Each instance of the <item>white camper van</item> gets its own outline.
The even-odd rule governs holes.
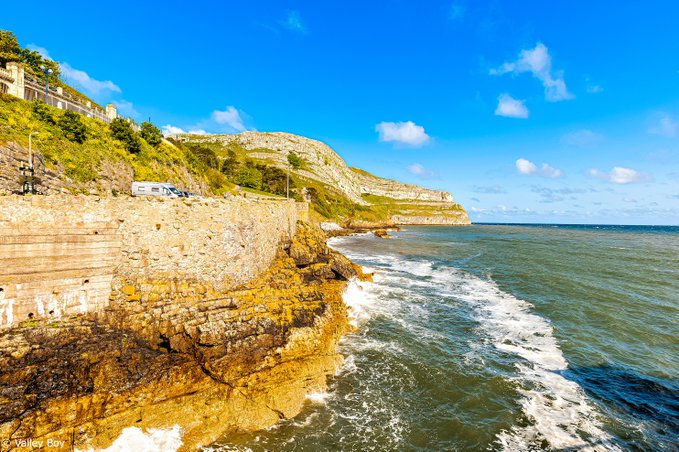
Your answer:
[[[179,190],[170,183],[149,182],[141,181],[141,182],[132,182],[131,192],[132,196],[154,196],[174,198],[183,197],[183,192]]]

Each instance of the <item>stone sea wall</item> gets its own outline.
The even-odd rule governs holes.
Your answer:
[[[0,281],[4,327],[0,332],[0,440],[9,441],[12,450],[31,450],[31,444],[61,444],[59,450],[106,448],[127,428],[180,428],[184,450],[197,450],[231,431],[261,429],[299,413],[309,392],[325,390],[327,376],[335,373],[343,360],[336,350],[340,337],[350,330],[342,294],[349,279],[361,274],[345,257],[326,247],[324,233],[308,224],[295,222],[301,207],[290,201],[199,201],[116,198],[36,197],[0,197]]]
[[[104,198],[65,195],[44,197],[0,196],[0,328],[14,325],[32,318],[58,319],[63,315],[98,311],[102,313],[109,300],[135,298],[142,290],[147,297],[154,289],[148,281],[198,281],[209,284],[216,290],[223,291],[245,282],[267,269],[275,257],[280,242],[294,235],[298,209],[293,202],[224,200],[208,199],[199,201],[147,199],[130,197]]]

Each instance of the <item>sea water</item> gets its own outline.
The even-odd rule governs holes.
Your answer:
[[[679,440],[679,227],[657,227],[476,225],[465,227],[411,227],[393,233],[394,239],[379,239],[370,234],[331,239],[331,245],[374,274],[374,283],[351,281],[344,297],[357,331],[343,338],[340,348],[347,361],[331,382],[328,392],[311,394],[302,413],[269,429],[254,433],[229,435],[207,450],[352,450],[676,450]]]

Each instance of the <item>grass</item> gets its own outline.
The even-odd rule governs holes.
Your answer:
[[[181,188],[202,181],[209,187],[209,193],[218,195],[233,190],[234,185],[228,182],[220,172],[213,169],[202,167],[191,160],[186,151],[163,141],[158,147],[154,147],[142,140],[141,152],[135,154],[129,153],[120,142],[112,137],[107,123],[91,118],[80,116],[87,129],[87,139],[81,144],[69,141],[65,136],[60,127],[34,113],[32,103],[7,95],[0,94],[0,146],[12,142],[28,148],[28,135],[35,130],[39,133],[33,137],[33,148],[44,157],[46,166],[51,169],[63,172],[73,182],[70,188],[73,193],[88,192],[88,187],[100,177],[107,167],[120,167],[132,171],[135,180],[163,181],[170,182]],[[53,107],[45,106],[55,122],[63,115],[63,111]],[[130,187],[115,187],[116,191],[128,194]]]

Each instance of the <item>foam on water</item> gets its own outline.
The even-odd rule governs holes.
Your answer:
[[[414,290],[425,288],[442,296],[462,301],[472,308],[481,334],[498,350],[517,357],[515,380],[520,394],[525,426],[515,426],[497,436],[497,444],[505,450],[524,450],[538,448],[548,443],[549,447],[558,449],[573,448],[580,450],[619,450],[612,442],[610,435],[603,431],[597,413],[578,384],[563,377],[560,372],[568,368],[568,364],[553,334],[553,329],[549,321],[533,312],[531,304],[502,291],[490,278],[486,280],[453,268],[434,268],[431,262],[406,260],[397,256],[384,254],[367,256],[342,249],[352,259],[368,259],[375,272],[374,284],[351,282],[344,298],[355,326],[365,326],[373,316],[390,313],[389,296],[405,290],[411,293],[401,296],[409,302],[421,300],[421,295]],[[368,345],[355,342],[351,346],[358,353]],[[382,343],[369,346],[387,348],[388,344]],[[341,248],[343,240],[335,240],[334,245]],[[415,289],[411,292],[403,287]]]
[[[123,430],[119,437],[115,440],[111,446],[105,449],[99,449],[98,452],[126,452],[130,451],[141,452],[173,452],[178,450],[183,443],[181,439],[181,428],[177,425],[168,429],[152,429],[145,430],[135,427],[130,427]],[[93,452],[95,449],[87,449],[87,452]]]
[[[525,450],[534,448],[546,441],[555,449],[574,448],[581,450],[619,450],[611,441],[611,437],[602,430],[595,410],[578,384],[563,377],[559,372],[567,369],[568,364],[553,334],[553,328],[547,320],[532,312],[533,305],[500,290],[492,280],[484,280],[462,271],[449,269],[431,269],[432,279],[451,286],[453,294],[473,307],[482,330],[497,349],[523,359],[516,363],[518,390],[523,396],[521,403],[528,426],[516,427],[498,434],[498,443],[506,450]]]

